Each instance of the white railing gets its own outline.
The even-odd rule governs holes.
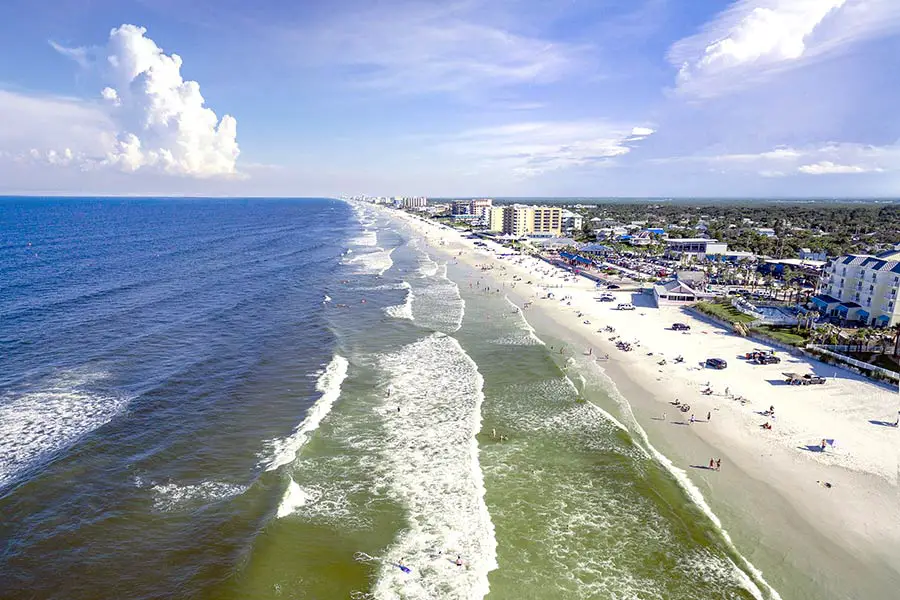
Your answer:
[[[893,381],[900,381],[900,375],[896,372],[861,361],[832,350],[832,348],[847,348],[847,346],[828,346],[808,344],[805,349],[829,356],[847,364],[872,373],[877,373]]]

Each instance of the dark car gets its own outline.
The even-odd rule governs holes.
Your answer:
[[[767,355],[758,356],[755,360],[755,363],[760,365],[777,364],[781,362],[780,358],[773,355],[769,354]]]
[[[619,285],[613,284],[609,284],[607,287],[607,289],[619,289],[620,287]]]
[[[675,323],[671,326],[672,330],[681,331],[686,331],[690,330],[690,326],[686,324],[682,323]]]
[[[705,366],[710,368],[719,369],[719,370],[727,368],[727,363],[725,360],[718,358],[710,358],[706,360]]]

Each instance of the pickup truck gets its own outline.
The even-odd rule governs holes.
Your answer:
[[[794,373],[786,373],[786,383],[793,385],[803,385],[824,384],[827,380],[823,377],[810,374],[801,375]]]

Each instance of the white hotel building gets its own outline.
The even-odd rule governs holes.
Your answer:
[[[848,255],[834,259],[825,269],[819,290],[819,294],[812,298],[812,302],[820,312],[849,321],[855,321],[868,326],[881,327],[893,326],[900,323],[900,304],[898,304],[898,290],[900,290],[900,251],[895,250],[874,256],[866,255]]]

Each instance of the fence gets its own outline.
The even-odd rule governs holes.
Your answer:
[[[844,355],[832,350],[833,349],[846,349],[850,346],[829,346],[808,344],[805,349],[834,358],[842,362],[868,372],[877,374],[892,381],[900,381],[900,375],[896,372],[873,365]]]

